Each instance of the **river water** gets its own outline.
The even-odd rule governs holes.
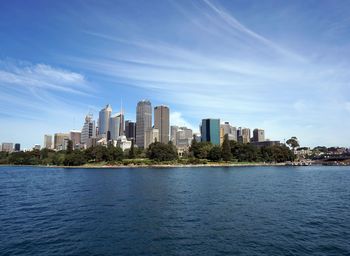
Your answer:
[[[77,169],[22,167],[0,167],[0,255],[350,255],[350,167],[261,167],[136,169]]]

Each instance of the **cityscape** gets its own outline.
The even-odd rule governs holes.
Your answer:
[[[170,141],[175,145],[180,156],[186,151],[187,153],[194,137],[199,142],[209,142],[215,145],[222,145],[224,136],[228,135],[229,140],[239,142],[245,144],[250,143],[257,146],[270,146],[280,144],[280,141],[271,141],[265,138],[265,130],[256,128],[251,132],[251,128],[245,128],[232,126],[229,122],[220,123],[220,119],[211,118],[203,119],[199,127],[200,133],[195,133],[192,129],[182,126],[170,126],[170,110],[168,106],[163,105],[152,107],[150,100],[143,100],[138,102],[136,109],[136,122],[131,120],[125,120],[122,108],[119,113],[113,114],[112,106],[108,104],[100,111],[96,121],[91,113],[87,114],[81,130],[72,130],[68,132],[58,132],[54,134],[45,134],[43,138],[43,144],[35,144],[32,149],[39,149],[44,148],[58,151],[67,150],[68,142],[71,139],[74,149],[85,149],[99,145],[107,146],[109,144],[119,147],[124,151],[131,148],[132,140],[138,148],[148,149],[149,145],[157,141],[166,144]],[[3,142],[0,150],[8,153],[21,151],[20,143],[15,143]]]

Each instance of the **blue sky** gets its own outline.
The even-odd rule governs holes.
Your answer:
[[[27,149],[36,143],[42,144],[44,135],[81,128],[86,114],[91,110],[96,118],[98,111],[109,102],[117,113],[122,99],[127,119],[135,120],[136,102],[147,97],[153,105],[164,104],[171,106],[171,124],[187,125],[197,130],[201,118],[212,117],[227,121],[236,126],[265,129],[268,139],[282,140],[296,135],[304,146],[331,145],[349,146],[350,138],[350,17],[350,2],[333,0],[325,1],[261,1],[177,0],[93,1],[24,1],[13,0],[0,3],[0,141],[20,142]]]

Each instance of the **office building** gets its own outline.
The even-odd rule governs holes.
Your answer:
[[[112,108],[110,104],[109,104],[99,112],[98,129],[98,133],[99,137],[103,137],[104,136],[106,137],[109,130],[109,123],[112,111]]]
[[[89,114],[85,117],[85,121],[82,129],[81,136],[81,144],[84,145],[88,145],[90,141],[89,140],[96,137],[96,132],[95,121],[93,120],[93,116],[90,114]],[[91,146],[91,143],[90,144]]]
[[[152,127],[152,106],[150,101],[146,100],[141,100],[143,101],[138,102],[136,112],[136,145],[141,148],[146,148],[145,143],[145,135],[146,131],[149,131]]]
[[[163,106],[156,106],[154,109],[154,128],[159,130],[159,142],[163,143],[165,144],[169,142],[169,136],[170,118],[169,109],[167,106],[161,105]]]
[[[251,133],[249,128],[243,128],[241,131],[241,142],[244,144],[250,143]]]
[[[76,149],[80,148],[81,142],[81,137],[82,133],[81,131],[73,130],[71,131],[70,132],[70,139],[72,142],[73,148]]]
[[[13,151],[13,143],[8,143],[4,142],[6,143],[2,143],[2,151],[5,152],[12,153]]]
[[[252,141],[256,142],[260,142],[265,141],[265,133],[263,129],[254,129],[253,132],[253,136]]]
[[[149,147],[149,145],[157,141],[158,143],[159,141],[159,130],[154,128],[150,128],[145,132],[144,141],[144,147],[147,148]]]
[[[124,133],[124,115],[120,113],[111,117],[110,116],[109,127],[109,132],[110,136],[107,136],[108,140],[117,140],[120,135],[121,137]]]
[[[214,145],[220,145],[220,119],[204,119],[202,120],[201,131],[201,141],[204,142],[210,142]]]
[[[18,144],[17,142],[14,146],[14,148],[15,152],[19,152],[21,149],[19,142]]]
[[[225,135],[228,135],[228,139],[231,141],[237,141],[237,131],[236,127],[231,126],[229,122],[225,122],[225,123],[220,125],[220,140],[221,144],[222,144]]]
[[[135,142],[136,136],[136,122],[133,122],[129,120],[128,120],[126,121],[125,122],[125,135],[128,141],[129,140],[134,140]]]
[[[174,145],[179,149],[183,149],[187,150],[190,146],[192,142],[193,138],[193,130],[186,127],[180,127],[177,132],[176,135],[176,142]]]
[[[64,143],[66,143],[65,140],[69,140],[70,135],[66,133],[55,133],[54,136],[54,149],[57,150],[65,150],[63,149],[65,145]]]
[[[43,147],[47,149],[53,149],[52,139],[52,135],[50,135],[46,134],[45,136],[44,134],[44,143]]]
[[[177,126],[171,126],[170,129],[170,142],[171,140],[173,144],[176,145],[176,135],[178,131],[179,127]]]

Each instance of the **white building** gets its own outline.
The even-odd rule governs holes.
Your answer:
[[[115,141],[113,141],[114,145],[114,146],[119,147],[124,151],[131,148],[132,142],[128,140],[127,140],[126,136],[122,135],[124,136],[117,137],[119,138]]]
[[[49,149],[53,149],[53,139],[52,135],[44,135],[44,148]]]
[[[93,116],[90,114],[85,117],[85,122],[82,129],[81,136],[81,143],[84,147],[84,145],[88,145],[91,138],[95,138],[96,136],[96,132],[95,121],[93,120]]]

